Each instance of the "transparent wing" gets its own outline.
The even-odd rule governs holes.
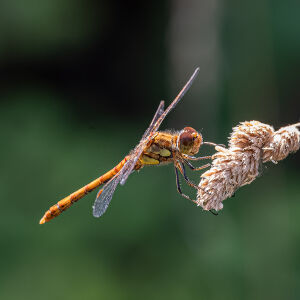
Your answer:
[[[161,101],[151,122],[150,125],[144,133],[142,139],[132,152],[132,154],[131,159],[129,159],[124,167],[123,166],[120,182],[121,185],[124,185],[127,179],[132,172],[136,163],[143,151],[145,146],[149,140],[149,135],[154,132],[153,128],[159,118],[160,118],[164,111],[164,101]]]
[[[99,217],[103,215],[107,209],[117,186],[120,181],[120,177],[117,173],[111,180],[107,182],[104,186],[99,192],[93,206],[93,216],[95,217]]]
[[[152,130],[153,127],[161,115],[163,114],[164,110],[164,101],[161,101],[152,120],[149,126],[145,132],[142,138],[143,141],[149,134]]]
[[[141,155],[149,138],[145,140],[142,140],[134,150],[130,160],[129,159],[122,169],[122,171],[123,171],[121,176],[120,183],[122,185],[124,185],[128,177],[132,172],[135,166],[137,161]]]
[[[191,86],[193,82],[198,74],[200,69],[198,68],[196,68],[196,69],[188,81],[176,97],[173,101],[163,113],[154,125],[152,130],[155,132],[156,131],[157,131],[162,122],[167,115],[177,104],[182,98]]]
[[[199,68],[197,68],[186,84],[173,101],[168,107],[165,111],[161,110],[161,105],[163,108],[163,101],[161,102],[153,119],[149,127],[145,132],[142,139],[133,151],[132,159],[129,160],[126,165],[126,170],[123,166],[124,171],[121,177],[120,184],[124,185],[128,177],[131,173],[136,163],[143,151],[145,146],[151,138],[152,134],[158,130],[160,125],[169,112],[173,109],[182,98],[187,91],[191,86],[194,80],[199,72]]]
[[[145,136],[135,148],[132,152],[131,158],[129,159],[122,169],[122,173],[120,181],[121,186],[122,185],[124,185],[127,179],[132,172],[136,164],[136,163],[144,150],[147,144],[151,139],[155,131],[151,130],[150,129],[148,134],[147,132],[147,130],[144,135],[145,135]],[[147,133],[147,135],[146,136],[145,134]]]

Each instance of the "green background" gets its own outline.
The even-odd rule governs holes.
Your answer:
[[[300,152],[275,165],[265,165],[260,177],[250,185],[240,189],[234,198],[225,201],[223,211],[216,217],[179,196],[176,190],[173,166],[146,168],[132,175],[124,186],[119,187],[106,214],[99,219],[93,218],[91,209],[96,193],[87,196],[58,218],[42,226],[37,223],[46,210],[56,202],[113,167],[133,148],[148,125],[160,100],[171,101],[197,66],[201,68],[200,75],[183,100],[162,124],[162,129],[171,128],[178,130],[188,125],[202,131],[205,140],[225,144],[232,127],[242,121],[254,119],[278,127],[299,121],[299,90],[300,44],[299,1],[202,1],[199,8],[197,2],[163,1],[142,2],[63,0],[2,0],[0,4],[0,122],[1,144],[0,188],[1,206],[0,229],[0,299],[287,299],[300,299],[300,191],[299,182]],[[206,146],[199,154],[206,155],[214,151]],[[184,191],[195,198],[195,191],[185,187]],[[199,181],[199,174],[189,174],[195,182]]]

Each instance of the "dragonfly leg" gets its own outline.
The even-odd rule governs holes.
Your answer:
[[[180,172],[183,176],[188,185],[198,190],[200,189],[203,190],[203,189],[199,187],[189,179],[186,173],[186,171],[183,163],[179,162],[181,163],[178,166],[178,168]]]
[[[200,167],[194,167],[189,161],[185,160],[184,161],[184,162],[190,169],[194,171],[198,171],[208,167],[212,164],[209,163],[204,165]]]
[[[197,186],[192,182],[189,179],[186,174],[184,165],[182,163],[178,163],[174,165],[174,166],[176,178],[176,182],[177,190],[181,196],[199,205],[197,201],[192,199],[188,196],[183,193],[181,189],[179,178],[178,169],[188,184],[192,187],[203,190],[205,192],[206,192],[205,190]],[[218,213],[212,210],[210,210],[211,213],[215,215],[218,215]]]
[[[216,146],[220,146],[225,148],[226,146],[223,144],[218,144],[210,142],[203,142],[203,144],[204,144],[216,147]]]
[[[184,155],[184,158],[187,160],[194,160],[194,161],[207,159],[211,159],[212,157],[213,156],[208,156],[196,157],[192,156]]]
[[[209,210],[209,212],[211,212],[214,216],[218,216],[218,212],[213,209]]]
[[[202,190],[203,192],[208,193],[210,193],[205,190],[205,189],[199,186],[198,186],[190,180],[187,176],[184,164],[181,161],[178,167],[179,170],[183,176],[188,185],[198,190]]]
[[[183,193],[181,189],[179,178],[178,169],[176,166],[174,166],[176,178],[176,184],[178,193],[185,198],[195,203],[196,203],[196,201],[192,199],[188,196]]]

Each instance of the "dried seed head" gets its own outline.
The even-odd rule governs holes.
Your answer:
[[[300,135],[299,130],[296,126],[300,126],[300,123],[293,125],[284,127],[278,130],[264,147],[263,162],[271,161],[276,162],[286,158],[290,153],[295,152],[299,149],[300,145]]]
[[[206,210],[214,209],[217,211],[223,208],[223,201],[227,198],[232,196],[237,189],[242,186],[250,183],[259,175],[259,167],[262,162],[272,161],[275,162],[285,158],[289,153],[297,151],[300,146],[300,131],[296,128],[299,124],[284,127],[275,132],[272,126],[255,121],[244,122],[234,128],[229,140],[229,149],[218,146],[216,148],[217,152],[212,156],[212,166],[209,170],[202,174],[196,201],[199,206]]]
[[[274,131],[273,127],[270,126],[257,121],[252,121],[248,122],[243,122],[239,125],[234,128],[229,140],[229,148],[236,147],[242,149],[249,147],[255,146],[261,148],[270,138],[273,135]]]

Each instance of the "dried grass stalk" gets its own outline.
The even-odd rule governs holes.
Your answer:
[[[249,184],[259,175],[259,168],[261,163],[271,161],[275,163],[287,157],[289,153],[297,151],[300,146],[300,132],[297,127],[300,126],[300,123],[284,127],[275,132],[272,126],[256,121],[244,122],[234,128],[229,140],[229,149],[218,146],[214,147],[217,151],[212,158],[212,166],[209,170],[202,174],[196,201],[204,210],[209,210],[213,209],[217,211],[223,208],[223,201],[227,198],[232,196],[238,188],[244,185]]]

